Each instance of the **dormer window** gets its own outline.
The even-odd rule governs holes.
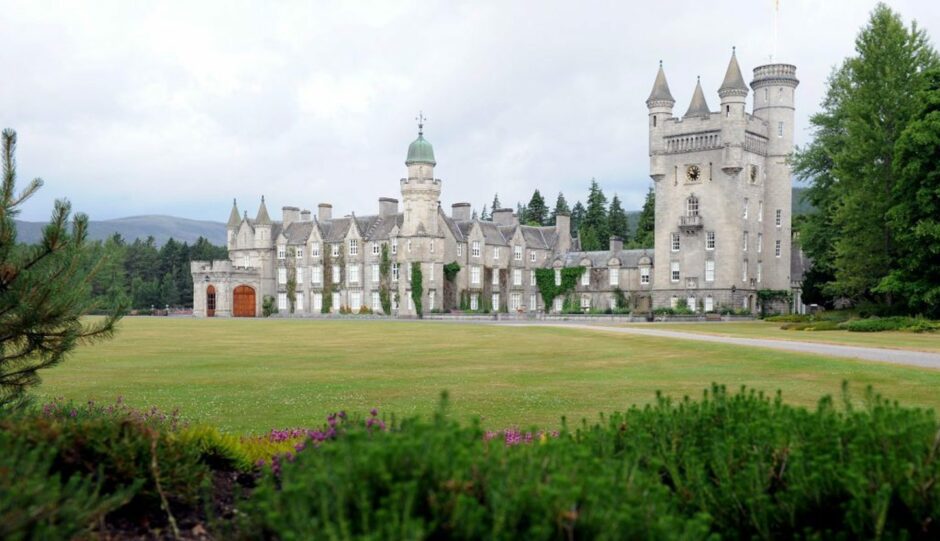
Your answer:
[[[319,257],[320,253],[320,246],[319,242],[313,242],[311,245],[311,256],[314,257]]]
[[[379,255],[380,253],[380,244],[377,242],[373,242],[372,245],[372,255]]]
[[[280,260],[284,260],[286,257],[286,250],[285,246],[278,246],[277,253],[277,258]]]

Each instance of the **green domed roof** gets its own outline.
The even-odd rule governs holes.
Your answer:
[[[405,164],[410,165],[417,163],[426,163],[432,165],[436,165],[433,149],[432,145],[423,136],[423,132],[419,131],[418,138],[409,145],[407,156]]]

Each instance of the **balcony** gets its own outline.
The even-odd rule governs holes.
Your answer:
[[[703,221],[700,215],[684,216],[680,216],[680,221],[679,226],[680,230],[687,232],[695,232],[695,231],[703,228]]]

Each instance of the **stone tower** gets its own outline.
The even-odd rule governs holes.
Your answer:
[[[758,67],[751,85],[756,94],[753,115],[746,112],[748,90],[734,51],[718,92],[720,106],[717,112],[709,108],[699,79],[684,117],[672,117],[673,100],[661,65],[649,98],[650,174],[655,183],[656,203],[655,228],[654,307],[672,307],[683,300],[697,311],[717,310],[723,306],[755,309],[758,289],[789,289],[791,183],[786,158],[793,146],[793,90],[797,84],[794,66],[778,64]]]
[[[400,234],[404,236],[426,235],[437,236],[438,218],[438,209],[441,192],[441,180],[434,178],[434,167],[436,163],[432,146],[423,136],[423,116],[419,121],[418,137],[409,146],[405,164],[408,169],[408,177],[400,180],[404,211],[403,223]]]

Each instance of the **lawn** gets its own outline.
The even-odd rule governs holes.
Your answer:
[[[441,390],[449,390],[456,413],[462,417],[481,416],[486,427],[556,427],[562,415],[573,421],[652,400],[659,389],[672,396],[697,395],[712,382],[753,387],[772,393],[780,389],[788,401],[812,406],[823,394],[838,394],[842,380],[849,380],[858,398],[869,383],[886,396],[910,404],[940,408],[940,371],[727,345],[559,328],[532,328],[432,322],[276,320],[200,320],[196,319],[125,318],[115,340],[83,347],[61,366],[42,372],[44,380],[38,391],[43,398],[60,397],[78,400],[114,401],[119,395],[136,407],[180,408],[184,418],[213,423],[227,430],[260,432],[275,427],[320,425],[328,412],[343,410],[364,413],[373,407],[399,415],[426,414],[435,408]]]
[[[887,332],[867,333],[840,330],[826,331],[783,330],[779,322],[750,321],[745,322],[662,323],[642,324],[642,328],[650,328],[715,335],[748,338],[760,338],[832,344],[934,352],[940,352],[940,333]]]

